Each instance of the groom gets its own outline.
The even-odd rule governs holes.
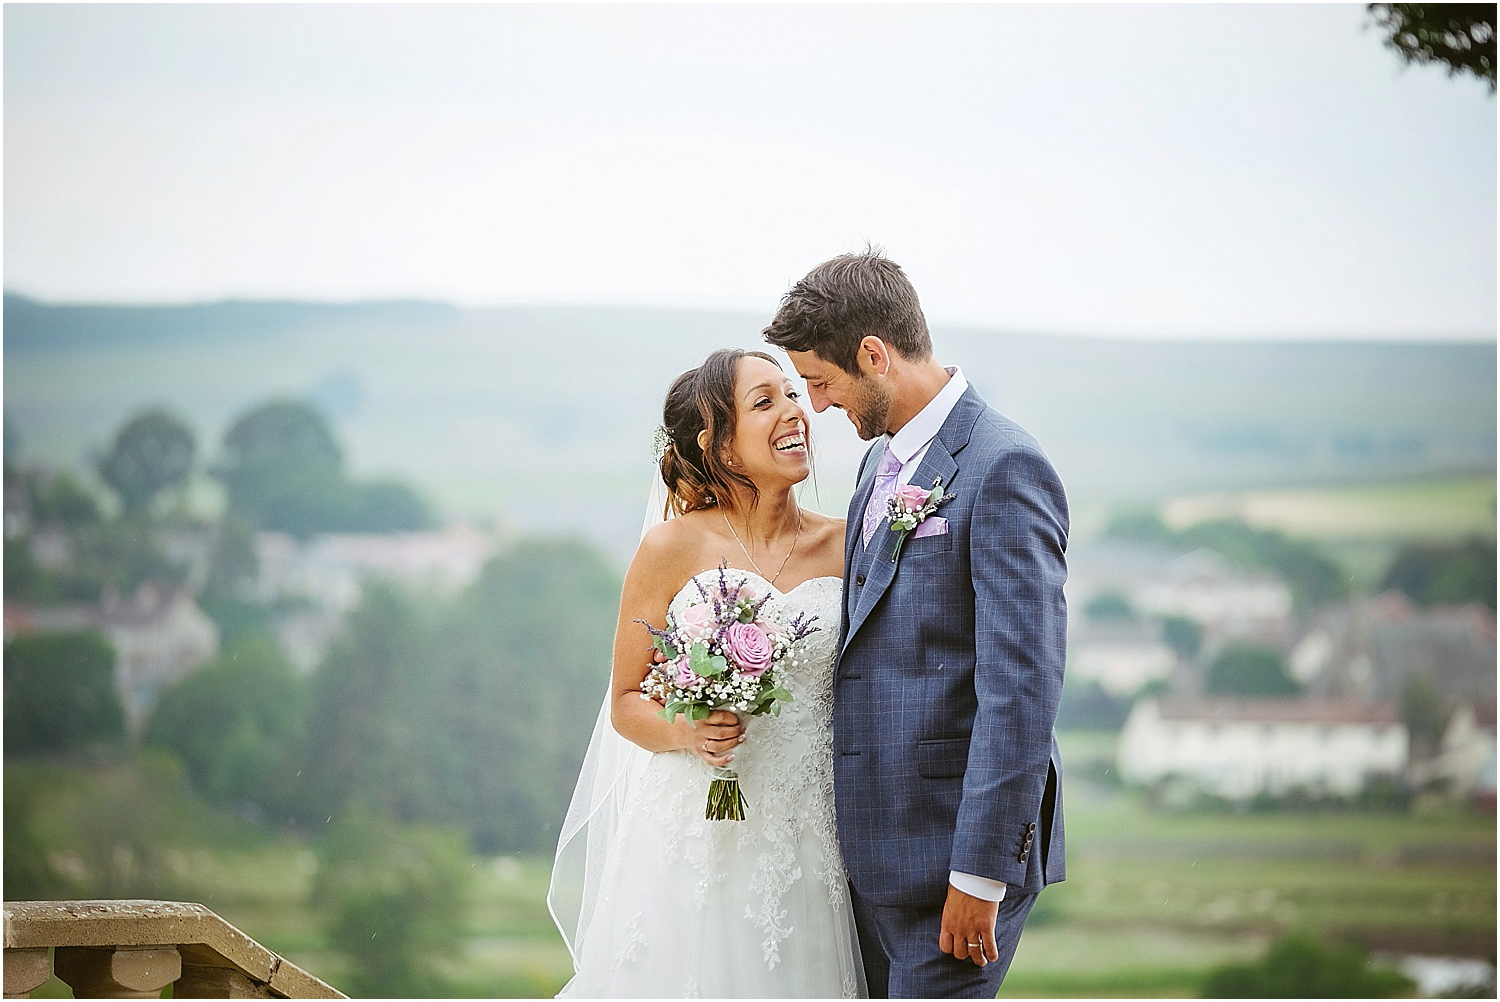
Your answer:
[[[1067,504],[1059,479],[1032,436],[984,403],[959,370],[937,363],[915,291],[898,265],[873,252],[837,257],[816,267],[786,295],[764,338],[787,351],[818,413],[831,406],[844,410],[864,440],[876,440],[862,461],[846,529],[845,594],[834,712],[835,797],[839,832],[871,995],[877,997],[995,997],[1038,891],[1064,877],[1060,763],[1053,730],[1065,661]],[[887,501],[902,486],[901,499],[952,495],[903,536],[887,517]]]

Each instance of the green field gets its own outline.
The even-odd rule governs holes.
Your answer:
[[[1360,942],[1381,953],[1493,958],[1496,929],[1496,817],[1437,806],[1407,812],[1151,811],[1139,797],[1086,777],[1102,776],[1114,739],[1107,734],[1065,734],[1065,757],[1074,765],[1065,790],[1069,880],[1044,892],[1028,925],[1003,995],[1007,997],[1192,997],[1210,966],[1254,956],[1285,930],[1309,930],[1329,939]],[[244,832],[218,849],[203,845],[169,851],[171,896],[202,902],[262,943],[336,986],[345,975],[345,960],[327,947],[319,917],[306,904],[317,859],[305,841]],[[544,901],[549,859],[500,857],[472,862],[475,899],[461,956],[446,971],[457,994],[469,997],[548,997],[569,975],[569,957],[547,914]],[[66,997],[67,988],[54,980],[43,994]],[[167,896],[160,885],[142,896]]]
[[[1411,480],[1353,486],[1226,492],[1182,496],[1168,500],[1163,506],[1164,520],[1176,529],[1212,518],[1238,518],[1256,527],[1280,529],[1291,535],[1328,541],[1385,540],[1452,540],[1475,536],[1494,539],[1496,531],[1496,476],[1489,473],[1466,477]]]

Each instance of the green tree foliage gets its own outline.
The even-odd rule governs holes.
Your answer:
[[[1209,664],[1204,677],[1204,691],[1209,694],[1251,697],[1291,697],[1299,694],[1300,686],[1289,674],[1281,654],[1273,648],[1244,644],[1235,644],[1229,646]]]
[[[397,820],[466,825],[481,852],[542,851],[553,844],[593,722],[593,713],[607,685],[620,581],[596,551],[572,541],[524,541],[489,563],[476,583],[429,623],[397,590],[372,585],[312,680],[312,711],[302,762],[302,815],[314,824],[351,805]],[[648,647],[642,630],[642,657]]]
[[[537,540],[522,542],[490,562],[472,588],[460,598],[442,632],[446,685],[443,726],[463,750],[454,783],[473,831],[476,847],[485,852],[541,851],[553,846],[609,675],[621,579],[596,550],[575,541]],[[649,637],[641,630],[641,652],[645,659]]]
[[[1163,639],[1180,659],[1187,661],[1197,657],[1202,645],[1202,630],[1196,622],[1185,617],[1170,616],[1163,619]]]
[[[419,998],[448,996],[452,993],[437,964],[456,955],[465,934],[472,880],[467,849],[458,833],[425,827],[401,826],[357,809],[340,815],[323,841],[321,863],[313,890],[313,904],[325,915],[329,942],[351,959],[350,972],[341,987],[353,997]]]
[[[1127,622],[1136,619],[1136,611],[1126,596],[1115,591],[1106,591],[1095,595],[1084,605],[1083,612],[1089,620]]]
[[[73,530],[98,521],[101,516],[98,500],[73,475],[65,471],[51,477],[46,477],[38,471],[30,470],[21,474],[25,487],[28,506],[34,524]]]
[[[230,507],[260,528],[283,530],[303,538],[336,524],[343,483],[343,455],[323,417],[314,409],[298,401],[285,400],[267,403],[247,413],[230,427],[223,442],[223,459],[215,471],[227,488]]]
[[[303,755],[303,812],[319,822],[325,815],[354,807],[399,820],[448,819],[445,804],[452,760],[450,736],[437,727],[442,680],[432,657],[430,628],[399,590],[378,581],[367,586],[362,600],[312,678],[311,715]]]
[[[116,518],[93,523],[80,529],[71,537],[73,556],[71,573],[84,580],[123,594],[132,593],[143,583],[150,582],[169,587],[180,586],[187,578],[187,566],[169,558],[158,543],[156,523],[144,512],[122,514]]]
[[[432,524],[431,513],[418,495],[405,485],[384,480],[363,484],[346,480],[342,453],[323,415],[300,401],[283,400],[264,404],[238,419],[225,435],[222,461],[215,471],[227,488],[231,509],[258,528],[286,531],[302,539],[326,531],[388,532],[426,528]]]
[[[1413,751],[1417,756],[1425,757],[1437,753],[1443,733],[1450,721],[1454,707],[1444,696],[1436,680],[1426,672],[1413,672],[1404,681],[1400,694],[1400,705],[1403,721],[1407,727]]]
[[[100,459],[99,470],[101,478],[113,489],[127,514],[145,511],[157,497],[170,488],[180,488],[186,481],[192,467],[195,443],[191,428],[164,410],[152,409],[133,417],[118,431],[110,450]]]
[[[1058,729],[1103,730],[1118,731],[1125,723],[1132,705],[1131,699],[1110,694],[1095,679],[1078,680],[1065,672],[1057,718]]]
[[[426,504],[414,490],[405,484],[393,480],[348,484],[343,487],[339,529],[351,532],[386,532],[429,528],[433,520]]]
[[[1415,983],[1398,971],[1371,966],[1367,951],[1352,945],[1326,945],[1306,935],[1293,934],[1274,942],[1260,960],[1247,964],[1227,964],[1213,969],[1200,992],[1203,998],[1383,998],[1408,996],[1415,987]]]
[[[274,808],[284,800],[282,792],[296,773],[290,755],[306,724],[306,689],[272,637],[264,632],[247,634],[209,663],[165,690],[153,712],[144,735],[145,743],[171,751],[180,759],[194,788],[216,802],[248,802]]]
[[[1122,513],[1111,522],[1107,533],[1112,537],[1170,547],[1190,549],[1205,548],[1213,550],[1245,568],[1274,572],[1289,584],[1297,607],[1304,611],[1343,597],[1348,593],[1348,581],[1336,564],[1322,554],[1313,543],[1293,539],[1275,530],[1256,529],[1238,520],[1229,519],[1201,522],[1178,532],[1166,526],[1155,512],[1134,511]]]
[[[95,631],[73,631],[16,637],[4,646],[4,750],[7,755],[63,754],[97,744],[116,744],[123,738],[124,712],[113,682],[115,655],[107,640]]]
[[[1397,551],[1380,587],[1398,589],[1421,606],[1459,605],[1478,601],[1494,611],[1496,607],[1496,547],[1493,541],[1471,539],[1454,545],[1411,543]]]
[[[1368,8],[1372,18],[1386,36],[1386,46],[1396,52],[1409,64],[1422,65],[1436,63],[1446,66],[1450,76],[1467,73],[1487,82],[1492,93],[1496,91],[1496,4],[1437,4],[1371,3]]]

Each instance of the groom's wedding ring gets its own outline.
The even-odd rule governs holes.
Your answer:
[[[968,942],[967,945],[971,948],[982,948],[983,944],[983,940],[979,942]]]

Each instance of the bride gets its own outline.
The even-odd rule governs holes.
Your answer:
[[[832,675],[840,624],[844,521],[799,508],[792,489],[809,475],[808,425],[798,394],[774,359],[762,353],[723,348],[677,379],[666,396],[660,473],[667,495],[656,511],[666,519],[646,530],[625,579],[615,639],[612,681],[560,840],[548,902],[574,958],[575,975],[560,994],[579,997],[860,997],[865,990],[847,885],[835,833],[831,741]],[[663,628],[669,608],[678,611],[699,594],[695,580],[717,575],[726,562],[731,585],[742,581],[788,614],[815,617],[818,631],[807,638],[785,684],[794,696],[777,715],[745,718],[723,709],[694,724],[683,715],[668,723],[639,689],[650,665],[649,636],[637,618]],[[748,805],[744,821],[705,821],[704,806],[714,769],[732,765]]]

